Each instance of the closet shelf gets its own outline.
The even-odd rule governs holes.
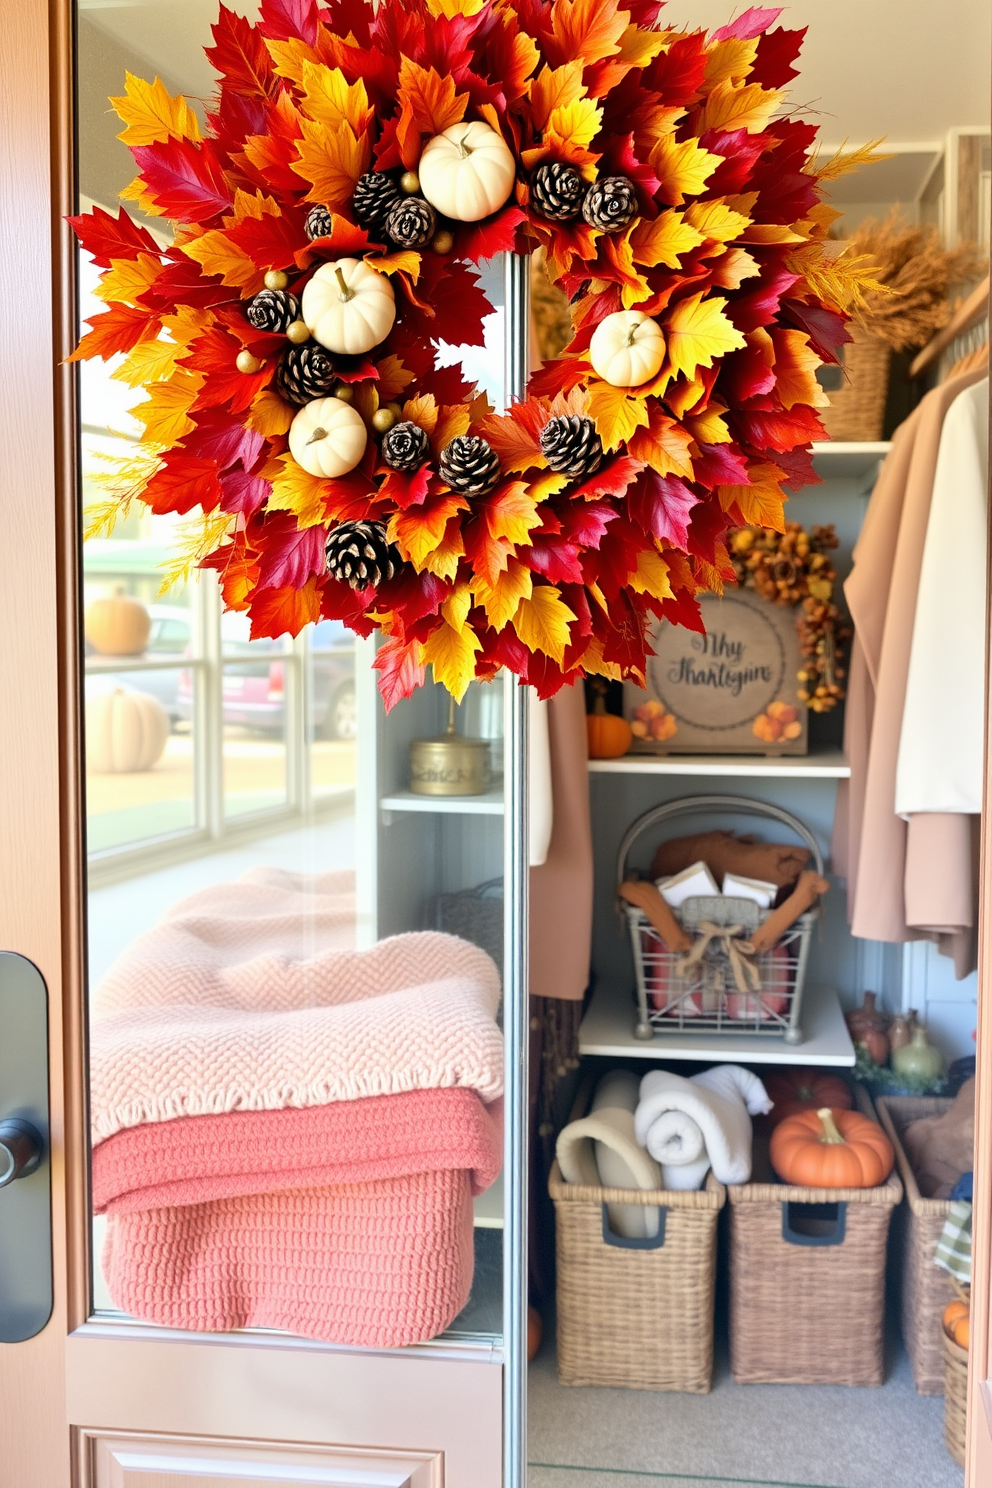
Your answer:
[[[635,775],[672,775],[706,777],[725,777],[729,776],[798,779],[840,779],[850,777],[850,766],[840,749],[818,751],[805,756],[713,756],[673,755],[664,756],[630,755],[619,758],[589,761],[590,774]]]
[[[395,812],[472,815],[502,815],[504,811],[504,800],[502,788],[498,788],[481,795],[457,797],[439,797],[422,795],[409,791],[401,791],[382,797],[379,804],[384,817],[388,822],[388,814]]]
[[[629,1059],[730,1062],[754,1064],[853,1067],[856,1057],[845,1022],[838,993],[833,988],[809,986],[804,991],[801,1023],[806,1037],[801,1045],[787,1045],[783,1040],[745,1035],[706,1035],[690,1033],[672,1033],[645,1042],[634,1037],[635,1007],[632,989],[603,983],[597,987],[579,1030],[579,1054]]]
[[[855,479],[874,474],[878,465],[889,452],[891,445],[889,441],[859,442],[828,441],[813,443],[813,461],[816,472],[823,478],[842,478]]]

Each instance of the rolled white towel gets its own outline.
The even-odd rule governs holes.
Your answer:
[[[652,1070],[641,1080],[640,1099],[635,1115],[635,1136],[665,1168],[665,1182],[668,1187],[676,1166],[664,1153],[670,1152],[671,1125],[661,1120],[674,1111],[691,1119],[701,1134],[715,1177],[722,1183],[744,1183],[750,1178],[752,1161],[752,1127],[750,1114],[772,1109],[760,1079],[735,1065],[720,1065],[687,1079],[663,1070]],[[691,1160],[697,1164],[702,1160],[697,1156]]]
[[[637,1142],[634,1132],[634,1110],[638,1097],[638,1078],[623,1071],[613,1071],[601,1081],[594,1095],[589,1116],[564,1127],[555,1146],[558,1163],[566,1183],[654,1191],[662,1186],[660,1167]],[[607,1207],[610,1225],[614,1233],[626,1238],[650,1238],[658,1234],[658,1211],[655,1207],[611,1203]]]
[[[651,1153],[661,1165],[663,1186],[667,1189],[683,1191],[700,1188],[711,1165],[702,1131],[696,1121],[682,1110],[669,1110],[658,1116],[651,1125],[649,1136]]]

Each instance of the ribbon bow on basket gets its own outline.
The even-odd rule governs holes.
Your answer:
[[[698,925],[697,937],[691,949],[676,962],[675,969],[677,975],[683,979],[690,977],[694,968],[698,967],[702,977],[704,993],[721,994],[726,988],[726,969],[728,962],[736,989],[742,994],[761,992],[760,972],[753,958],[755,952],[750,940],[741,939],[746,929],[741,923],[721,926],[709,920],[701,920]]]

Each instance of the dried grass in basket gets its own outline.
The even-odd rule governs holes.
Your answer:
[[[939,1395],[945,1391],[945,1356],[942,1314],[955,1294],[951,1274],[934,1264],[937,1243],[950,1209],[950,1200],[923,1197],[900,1137],[908,1124],[919,1117],[944,1114],[954,1102],[947,1097],[880,1097],[876,1103],[879,1118],[895,1149],[897,1166],[905,1191],[905,1200],[894,1217],[894,1261],[897,1269],[902,1337],[910,1359],[918,1394]]]
[[[711,1387],[717,1222],[727,1191],[710,1174],[704,1190],[684,1192],[624,1190],[565,1183],[555,1161],[548,1186],[556,1210],[558,1374],[562,1385],[599,1385],[648,1390],[708,1393]],[[608,1202],[664,1208],[664,1244],[647,1249],[644,1242],[610,1243],[604,1236],[604,1207]]]

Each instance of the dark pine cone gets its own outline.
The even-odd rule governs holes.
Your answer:
[[[437,228],[436,214],[427,201],[417,196],[410,196],[398,201],[390,210],[385,222],[385,230],[388,237],[400,247],[413,249],[423,247],[433,239]]]
[[[396,470],[408,473],[416,472],[429,457],[430,449],[428,435],[423,429],[410,420],[404,420],[394,425],[384,436],[381,443],[381,454],[386,464]]]
[[[541,215],[553,221],[570,222],[579,216],[587,188],[587,184],[578,171],[572,166],[562,162],[549,162],[540,166],[531,180],[531,199],[534,209]]]
[[[362,175],[356,184],[352,199],[352,208],[359,223],[371,232],[382,238],[385,227],[385,221],[391,209],[403,197],[399,185],[391,175],[372,171]]]
[[[552,471],[571,476],[585,476],[594,474],[600,467],[603,455],[602,443],[592,419],[583,415],[555,416],[545,426],[540,435],[541,449]]]
[[[622,230],[632,221],[639,211],[639,205],[635,187],[628,177],[620,176],[610,176],[595,182],[589,189],[582,206],[582,215],[589,225],[607,232]]]
[[[312,241],[329,234],[332,226],[332,214],[324,205],[316,204],[310,208],[304,224],[307,237]]]
[[[341,523],[328,534],[325,547],[327,572],[357,590],[369,586],[376,588],[384,581],[392,578],[401,561],[397,552],[388,542],[384,525],[377,522],[354,521]]]
[[[288,402],[302,406],[310,400],[328,395],[336,380],[332,359],[321,347],[313,343],[290,346],[284,355],[277,370],[276,381],[279,392]]]
[[[439,465],[440,477],[455,490],[472,495],[483,495],[495,486],[500,476],[499,459],[487,441],[480,436],[462,435],[451,440],[441,454]]]
[[[289,325],[300,317],[300,304],[297,297],[285,290],[263,289],[252,299],[247,308],[246,315],[251,325],[258,330],[277,333],[285,332]]]

